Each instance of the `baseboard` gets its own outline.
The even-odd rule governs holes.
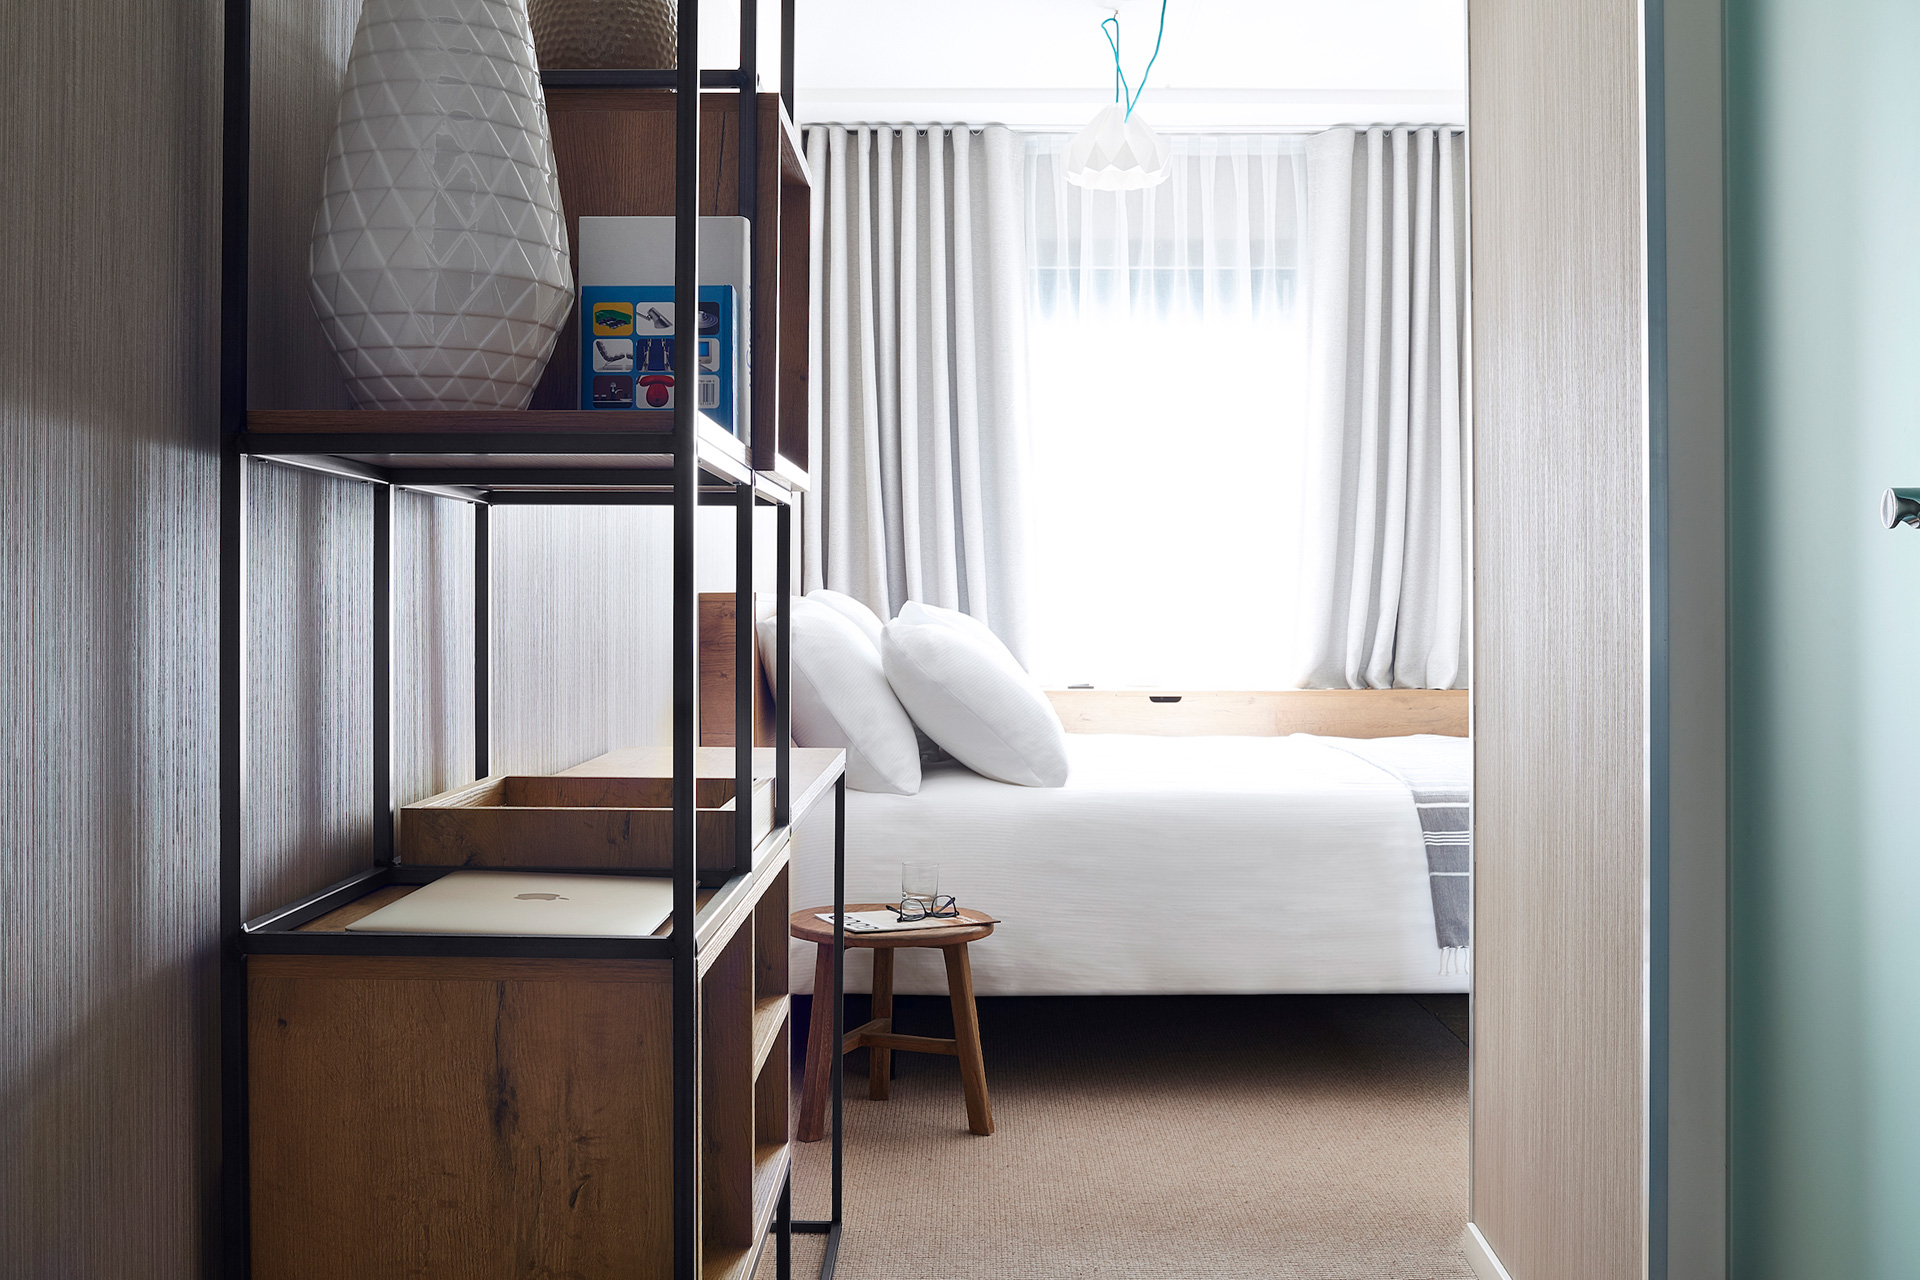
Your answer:
[[[1469,1222],[1463,1235],[1462,1246],[1475,1273],[1479,1280],[1513,1280],[1476,1226]]]

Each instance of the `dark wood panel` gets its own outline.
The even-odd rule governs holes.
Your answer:
[[[702,1246],[707,1255],[746,1247],[751,1243],[754,1124],[753,1020],[752,1016],[753,938],[751,931],[741,929],[727,944],[702,979],[702,1079],[699,1105],[702,1140]]]
[[[810,471],[811,417],[809,386],[811,369],[812,291],[812,196],[810,190],[791,188],[785,191],[779,208],[779,286],[781,302],[777,340],[781,358],[778,368],[777,438],[778,460],[766,460],[763,440],[756,435],[755,465],[765,470],[777,470],[781,458],[803,473]]]
[[[250,961],[254,1274],[261,1280],[472,1274],[475,1259],[493,1259],[521,1275],[661,1275],[671,1248],[671,995],[664,962],[625,962],[619,975],[579,976],[595,966],[508,961],[406,964],[264,957]]]
[[[763,1000],[785,995],[789,991],[790,975],[788,936],[790,869],[784,867],[756,905],[754,919],[755,949],[755,990],[757,998]]]
[[[763,1156],[768,1148],[788,1145],[792,1137],[790,1121],[791,1073],[791,1008],[783,1007],[783,1015],[773,1045],[763,1060],[755,1081],[755,1137]]]
[[[734,594],[729,593],[702,593],[699,602],[699,698],[700,742],[702,746],[731,747],[735,738],[735,677],[732,663],[736,652],[736,615]],[[774,745],[772,699],[758,655],[757,630],[753,638],[753,719],[755,747]]]

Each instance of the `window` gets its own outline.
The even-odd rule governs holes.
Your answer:
[[[1303,140],[1283,135],[1174,135],[1174,172],[1159,187],[1124,193],[1085,191],[1064,181],[1065,135],[1030,135],[1026,144],[1033,483],[1031,666],[1042,683],[1227,688],[1287,688],[1298,674],[1292,651],[1306,336],[1304,307],[1296,306],[1305,197]]]

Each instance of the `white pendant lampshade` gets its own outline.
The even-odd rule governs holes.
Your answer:
[[[1102,190],[1131,190],[1155,186],[1170,174],[1170,145],[1137,116],[1129,117],[1126,107],[1117,103],[1102,109],[1068,146],[1066,158],[1066,179],[1081,187]]]

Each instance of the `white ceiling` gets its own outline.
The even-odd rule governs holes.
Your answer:
[[[1465,122],[1465,0],[1168,0],[1164,43],[1139,111],[1160,128],[1305,129],[1346,122]],[[964,0],[946,5],[914,0],[797,0],[796,107],[800,120],[1003,123],[1025,127],[1077,128],[1113,96],[1112,58],[1098,25],[1114,6],[1089,0]],[[1122,0],[1123,52],[1129,79],[1135,83],[1152,50],[1159,0]],[[704,15],[730,7],[722,2],[705,6]]]

